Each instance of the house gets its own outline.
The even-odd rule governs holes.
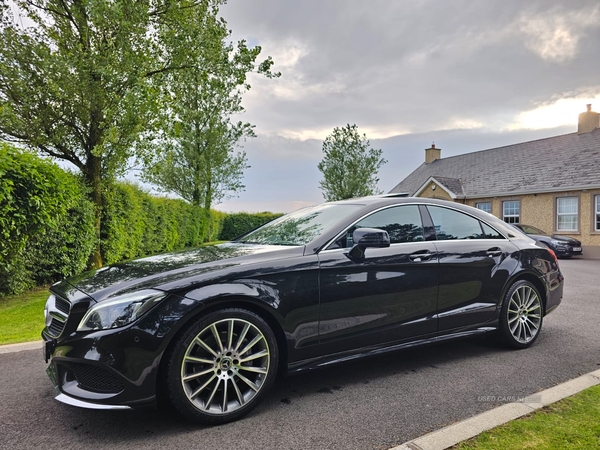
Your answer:
[[[411,196],[443,199],[467,204],[486,211],[510,223],[521,223],[535,226],[549,233],[573,237],[581,241],[591,254],[600,255],[600,114],[591,110],[591,105],[587,105],[587,111],[579,115],[578,131],[573,133],[445,158],[441,158],[441,150],[433,145],[425,151],[425,162],[392,189],[390,193],[408,192]]]

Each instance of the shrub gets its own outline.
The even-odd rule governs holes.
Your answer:
[[[63,170],[55,164],[32,153],[0,142],[0,294],[20,292],[28,288],[79,272],[84,269],[94,244],[93,225],[93,209],[86,196],[86,190],[78,177]]]
[[[216,240],[219,235],[224,214],[220,212],[211,210],[209,217],[205,217],[204,209],[179,199],[152,196],[134,183],[118,182],[109,187],[105,194],[101,235],[102,248],[104,263],[108,264],[143,256],[197,246],[205,242]]]
[[[226,215],[223,220],[222,230],[219,236],[219,240],[231,240],[254,229],[283,215],[284,214],[278,213],[265,212],[257,213],[252,213],[240,212]]]

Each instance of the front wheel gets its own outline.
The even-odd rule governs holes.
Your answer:
[[[543,307],[541,297],[536,287],[531,283],[525,280],[521,280],[516,282],[511,286],[506,295],[501,309],[500,324],[500,334],[504,343],[511,347],[520,349],[530,347],[538,337],[541,330],[543,319]]]
[[[278,349],[274,334],[267,323],[259,316],[247,310],[230,308],[210,313],[189,328],[176,343],[168,361],[166,377],[168,397],[177,410],[192,420],[212,424],[226,423],[238,419],[257,406],[273,383],[278,366]]]

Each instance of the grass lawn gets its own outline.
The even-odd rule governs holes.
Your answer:
[[[41,332],[44,327],[44,309],[45,303],[49,295],[48,288],[39,288],[20,295],[8,296],[0,298],[0,345],[5,344],[24,342],[37,340],[41,340]]]
[[[600,385],[596,385],[574,396],[548,406],[527,416],[508,423],[486,432],[472,439],[451,448],[455,450],[479,450],[500,449],[504,450],[519,449],[552,450],[556,449],[567,450],[579,449],[583,450],[600,449]]]

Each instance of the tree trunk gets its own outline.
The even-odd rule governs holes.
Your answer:
[[[103,264],[101,250],[101,243],[100,238],[102,210],[103,205],[102,196],[101,158],[90,154],[87,160],[85,170],[85,175],[87,182],[91,189],[91,199],[94,205],[95,215],[95,224],[96,246],[91,256],[88,264],[91,269],[99,269]]]
[[[210,211],[212,200],[212,194],[211,183],[212,182],[208,181],[204,198],[204,215],[203,237],[206,241],[210,241]]]

